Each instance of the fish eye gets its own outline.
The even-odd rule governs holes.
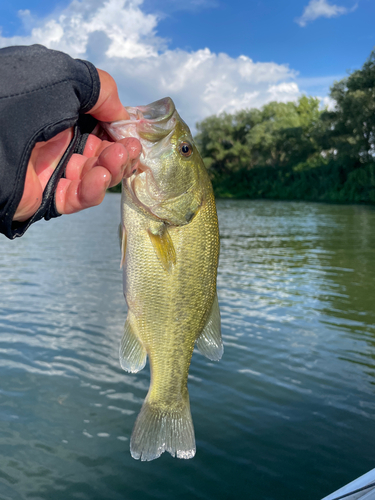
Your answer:
[[[186,157],[190,157],[193,151],[192,145],[188,142],[182,142],[179,146],[179,150],[182,156]]]

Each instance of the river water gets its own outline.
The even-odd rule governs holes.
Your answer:
[[[105,500],[192,499],[317,500],[375,466],[375,208],[369,207],[262,201],[218,201],[221,238],[221,253],[218,286],[225,350],[223,359],[216,364],[194,352],[189,378],[190,400],[197,442],[197,454],[191,461],[172,459],[168,453],[148,464],[133,460],[129,452],[129,436],[149,384],[149,366],[137,374],[127,374],[119,368],[118,347],[126,314],[122,290],[117,231],[121,197],[112,193],[99,207],[71,216],[36,224],[17,242],[0,238],[0,500]]]

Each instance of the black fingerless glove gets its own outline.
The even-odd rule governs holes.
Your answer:
[[[59,215],[55,208],[54,195],[57,184],[64,172],[66,164],[74,152],[82,153],[88,134],[95,126],[96,120],[85,114],[97,103],[100,90],[100,80],[96,68],[89,62],[72,58],[66,54],[48,49],[40,45],[8,47],[0,50],[0,232],[12,239],[23,234],[32,223],[44,217],[46,220]],[[69,127],[74,127],[74,137],[44,190],[42,204],[33,217],[24,222],[12,222],[13,218],[23,193],[27,167],[31,152],[37,142],[48,140]]]

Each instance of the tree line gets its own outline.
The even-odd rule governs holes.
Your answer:
[[[375,48],[361,69],[354,71],[345,78],[333,84],[329,93],[335,104],[334,109],[321,109],[319,98],[303,96],[296,102],[272,102],[259,109],[245,109],[232,114],[226,113],[209,117],[197,124],[196,142],[210,174],[216,195],[222,197],[287,199],[359,203],[375,203]]]

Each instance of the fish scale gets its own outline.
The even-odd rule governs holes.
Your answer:
[[[137,168],[123,180],[122,201],[124,294],[128,305],[128,315],[120,350],[120,361],[123,368],[134,373],[144,367],[147,355],[150,363],[151,381],[149,390],[135,424],[131,440],[132,457],[150,461],[166,451],[180,458],[191,458],[195,453],[195,441],[187,385],[188,373],[195,343],[203,354],[213,360],[219,360],[223,351],[220,330],[220,317],[216,292],[216,281],[219,252],[219,231],[213,190],[206,170],[188,128],[180,118],[171,99],[167,98],[141,108],[142,115],[151,117],[139,119],[140,114],[138,108],[127,108],[132,120],[107,125],[107,130],[114,138],[136,136],[141,140],[143,151]]]
[[[133,225],[139,227],[137,219],[140,215],[123,210],[129,236],[124,271],[127,281],[125,285],[125,297],[131,303],[131,297],[142,297],[143,309],[138,312],[142,323],[136,328],[141,332],[142,341],[148,353],[152,369],[153,384],[151,388],[151,395],[156,387],[166,398],[170,387],[187,382],[172,376],[171,361],[167,363],[165,359],[174,360],[173,351],[180,349],[184,356],[184,365],[179,355],[176,361],[183,377],[187,379],[188,369],[195,342],[207,319],[216,289],[216,272],[211,272],[217,267],[218,251],[217,241],[210,245],[205,243],[207,239],[217,240],[217,221],[212,216],[209,206],[201,211],[190,225],[171,229],[170,235],[179,256],[176,267],[171,274],[164,272],[147,235],[146,226],[143,231],[133,230]],[[201,281],[198,277],[206,275],[212,277]],[[203,258],[197,259],[197,251]],[[210,212],[209,217],[205,217],[206,211]],[[158,383],[159,379],[163,381],[162,385]],[[131,284],[128,290],[127,283]],[[143,222],[147,225],[147,219]]]

